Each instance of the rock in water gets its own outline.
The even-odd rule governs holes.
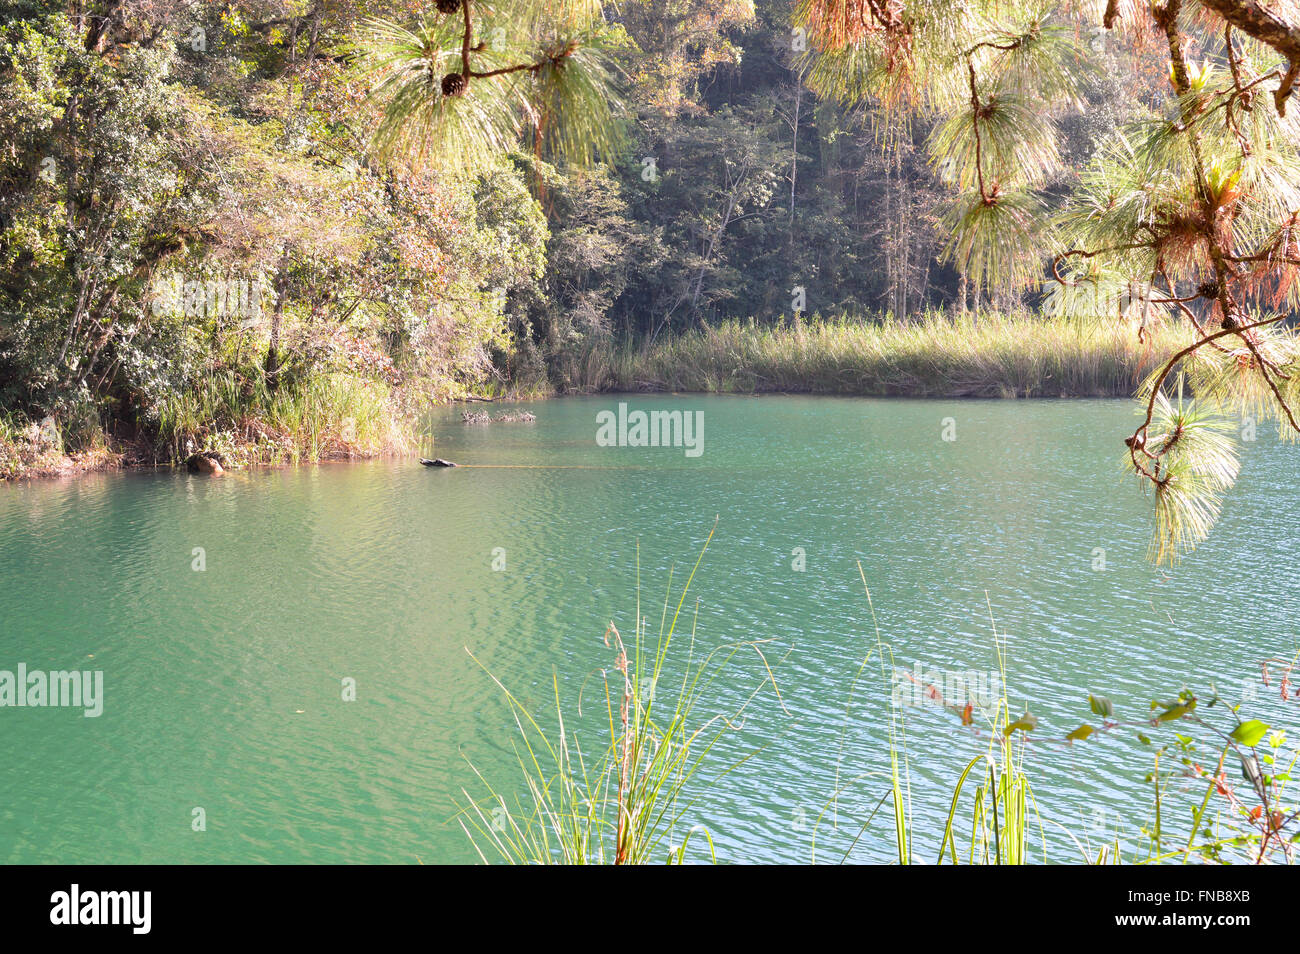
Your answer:
[[[216,476],[225,473],[217,457],[199,453],[191,456],[187,462],[189,469],[195,472]]]
[[[420,458],[420,463],[425,466],[434,467],[455,467],[459,465],[454,462],[448,461],[444,459],[438,458],[430,460],[431,459]]]

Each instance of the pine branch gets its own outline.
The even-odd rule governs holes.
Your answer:
[[[1227,22],[1257,40],[1271,47],[1284,56],[1290,65],[1274,95],[1275,105],[1279,115],[1285,115],[1285,105],[1300,74],[1300,23],[1293,23],[1254,0],[1202,0],[1203,5],[1218,14]]]
[[[1153,382],[1144,420],[1131,437],[1126,440],[1135,469],[1154,483],[1161,484],[1161,480],[1148,471],[1136,458],[1140,451],[1150,460],[1157,460],[1159,453],[1154,454],[1146,449],[1147,431],[1154,416],[1156,400],[1168,375],[1179,362],[1203,346],[1224,337],[1282,321],[1286,315],[1279,316],[1242,326],[1234,326],[1206,336],[1179,351],[1169,359]],[[1288,417],[1291,411],[1287,407]]]

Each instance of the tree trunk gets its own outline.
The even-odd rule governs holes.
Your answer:
[[[283,366],[279,350],[282,319],[287,293],[287,278],[289,254],[287,245],[282,253],[277,275],[277,298],[271,321],[269,346],[264,364],[264,379],[268,390],[273,391],[278,387],[280,372]]]
[[[897,273],[895,281],[895,291],[894,306],[896,320],[904,322],[908,313],[908,291],[910,264],[910,248],[908,224],[907,220],[910,213],[910,199],[909,184],[902,163],[901,145],[896,158],[896,171],[899,190],[898,213],[896,225],[895,242],[897,249]]]
[[[796,201],[797,158],[797,149],[801,104],[802,82],[797,80],[795,90],[795,98],[793,120],[790,182],[791,180],[789,240],[793,247]]]
[[[882,242],[885,254],[885,266],[886,288],[883,296],[887,311],[891,310],[894,286],[894,273],[895,269],[893,244],[891,233],[893,218],[893,186],[890,170],[890,164],[886,158],[884,166],[885,178],[885,209],[884,222],[881,230]]]

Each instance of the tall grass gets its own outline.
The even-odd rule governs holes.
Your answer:
[[[932,861],[937,864],[1026,864],[1029,857],[1031,787],[1024,766],[1026,716],[1013,717],[1005,691],[985,717],[987,741],[985,750],[971,759],[955,781],[942,837]],[[887,801],[892,805],[892,836],[899,865],[930,860],[919,856],[912,810],[910,759],[904,710],[891,690],[889,674],[895,671],[892,647],[883,640],[864,572],[858,566],[875,633],[875,646],[862,660],[850,688],[836,769],[836,786],[814,830],[812,860],[817,861],[817,832],[829,811],[838,814],[838,800],[845,790],[876,773],[864,773],[840,784],[845,735],[852,718],[851,708],[857,685],[873,656],[877,662],[882,685],[889,697],[889,774],[884,780],[889,787],[859,827],[840,860],[846,861]],[[1006,685],[1005,646],[993,620],[990,605],[990,623],[1004,690]],[[962,796],[972,784],[975,789],[967,801]],[[1046,842],[1043,838],[1043,857],[1046,861]]]
[[[761,326],[751,322],[730,321],[628,349],[608,343],[570,357],[560,371],[573,389],[617,391],[774,392],[887,396],[1000,397],[1082,397],[1131,396],[1144,378],[1187,334],[1182,328],[1155,330],[1139,343],[1136,326],[1124,321],[1077,320],[987,312],[950,317],[941,312],[928,312],[906,322],[835,319]]]
[[[969,807],[970,835],[964,862],[976,864],[1027,864],[1030,827],[1028,807],[1032,800],[1031,784],[1024,770],[1025,738],[1023,730],[1033,727],[1029,716],[1014,716],[1005,692],[1006,676],[1005,643],[996,630],[990,607],[990,622],[1004,691],[987,721],[988,741],[986,749],[969,762],[956,782],[937,861],[943,863],[945,858],[955,864],[962,863],[957,834],[957,820],[962,794],[969,779],[978,782]],[[1046,844],[1043,840],[1043,860],[1047,861]]]
[[[88,418],[74,419],[71,429],[73,440],[68,440],[68,432],[53,422],[36,423],[15,412],[0,410],[0,480],[63,476],[107,469],[120,463],[120,455],[110,448],[98,421]]]
[[[604,691],[604,744],[592,755],[579,739],[587,731],[578,694],[578,721],[569,721],[553,674],[554,720],[549,728],[490,672],[505,697],[517,727],[515,749],[524,792],[512,801],[474,768],[485,794],[467,799],[457,817],[481,859],[517,863],[684,863],[690,846],[697,845],[692,857],[716,859],[712,831],[691,822],[693,813],[714,783],[758,753],[752,752],[706,779],[705,763],[725,733],[737,727],[758,692],[770,682],[783,712],[789,714],[760,640],[723,645],[697,660],[694,622],[681,678],[670,677],[667,663],[691,583],[714,535],[711,531],[674,607],[671,572],[655,641],[641,613],[639,549],[635,633],[630,649],[612,622],[604,635],[614,665],[599,672]],[[812,861],[817,863],[829,814],[840,831],[840,800],[848,790],[878,783],[880,796],[870,811],[851,820],[832,860],[847,861],[868,832],[892,842],[897,864],[1024,864],[1049,861],[1046,834],[1025,763],[1031,734],[1041,743],[1069,743],[1090,738],[1092,728],[1049,740],[1037,735],[1037,719],[1027,712],[1017,716],[1008,701],[1006,643],[987,604],[1002,691],[992,700],[945,699],[935,686],[919,686],[926,698],[961,716],[963,731],[984,742],[942,793],[948,807],[940,833],[919,830],[912,811],[913,777],[905,707],[891,689],[898,672],[890,645],[883,637],[861,564],[858,568],[874,630],[874,645],[862,659],[849,687],[832,790],[812,828]],[[1224,744],[1212,772],[1201,767],[1191,738],[1180,735],[1156,752],[1154,825],[1142,829],[1150,844],[1134,846],[1131,863],[1187,862],[1193,855],[1212,861],[1294,860],[1295,837],[1283,829],[1299,815],[1282,799],[1300,752],[1285,752],[1286,734],[1257,721],[1240,721],[1231,733],[1217,732]],[[848,728],[869,716],[852,708],[861,681],[874,660],[888,701],[888,769],[843,777]],[[729,714],[697,715],[735,655],[749,648],[763,661],[758,683]],[[1161,769],[1162,756],[1179,760],[1178,777],[1206,787],[1190,808],[1190,830],[1178,835],[1164,827],[1171,773]],[[1058,824],[1087,864],[1123,863],[1119,831],[1098,846],[1088,836]],[[1223,770],[1233,751],[1240,762],[1257,767],[1252,790],[1262,802],[1258,808],[1235,793]],[[1197,700],[1185,691],[1166,711],[1190,719]],[[1089,697],[1090,708],[1116,729],[1108,700]],[[1292,659],[1271,659],[1286,680],[1298,664]],[[1149,732],[1159,716],[1128,724]],[[1224,808],[1211,808],[1216,791],[1227,800]],[[1274,776],[1259,766],[1282,769]]]
[[[639,555],[635,639],[630,653],[612,622],[605,633],[605,644],[614,655],[613,670],[601,670],[607,740],[593,758],[582,746],[580,731],[566,719],[557,677],[552,676],[554,726],[548,729],[495,675],[487,673],[506,698],[517,729],[515,749],[524,791],[511,805],[499,788],[471,765],[485,792],[477,798],[462,790],[466,800],[457,817],[481,860],[529,864],[596,864],[683,863],[691,840],[698,836],[716,862],[712,833],[701,825],[690,825],[689,814],[709,788],[692,785],[720,738],[737,723],[757,693],[770,682],[784,710],[776,679],[758,641],[723,645],[696,662],[694,622],[684,670],[673,697],[658,692],[688,590],[713,536],[711,531],[674,607],[666,594],[657,639],[651,644],[641,613]],[[989,720],[988,748],[969,762],[955,784],[944,832],[934,858],[937,863],[1022,864],[1028,861],[1031,791],[1023,766],[1024,744],[1015,737],[1024,717],[1014,718],[1004,694]],[[900,865],[917,861],[906,732],[901,710],[890,695],[888,790],[862,824],[843,856],[846,860],[886,801],[892,801],[894,840]],[[734,713],[695,718],[703,696],[739,651],[751,647],[762,661],[765,676]],[[875,628],[876,646],[858,668],[845,711],[846,730],[858,681],[874,654],[884,681],[892,652],[882,638],[864,576],[863,583]],[[1004,647],[994,625],[1000,670],[1005,674]],[[839,785],[839,764],[833,803],[848,786]],[[715,775],[720,779],[751,755]],[[815,826],[813,836],[813,862],[817,861]],[[975,790],[968,800],[962,795],[972,784]]]
[[[290,463],[371,456],[407,447],[409,428],[401,421],[386,384],[347,373],[319,374],[288,382],[273,391],[258,376],[244,377],[228,370],[209,375],[192,387],[170,395],[158,410],[158,440],[166,456],[181,461],[192,450],[214,450],[238,463]]]
[[[726,644],[700,656],[696,651],[697,605],[680,678],[670,675],[669,658],[689,587],[713,536],[711,531],[673,608],[671,572],[656,639],[650,639],[641,611],[639,549],[635,632],[630,650],[612,622],[605,633],[605,644],[613,655],[613,668],[601,670],[607,739],[596,753],[585,750],[580,694],[577,725],[566,719],[557,679],[552,675],[555,727],[545,728],[519,699],[489,672],[510,707],[517,729],[515,748],[525,793],[511,801],[475,768],[486,792],[477,798],[467,793],[458,819],[482,861],[533,864],[611,864],[684,863],[689,846],[699,843],[698,857],[717,861],[712,836],[705,826],[690,823],[690,815],[710,783],[727,774],[734,765],[708,780],[701,776],[707,758],[726,732],[734,730],[752,699],[770,681],[775,691],[776,680],[760,647],[764,640]],[[734,712],[700,714],[701,700],[736,656],[751,648],[762,661],[765,675]]]

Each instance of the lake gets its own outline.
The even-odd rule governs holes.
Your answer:
[[[845,712],[853,677],[876,639],[856,563],[862,564],[882,632],[900,669],[937,674],[997,669],[990,611],[1006,641],[1010,704],[1036,714],[1041,735],[1060,737],[1090,717],[1088,692],[1110,696],[1120,717],[1144,717],[1152,700],[1217,685],[1226,699],[1250,694],[1262,658],[1296,652],[1300,452],[1265,431],[1243,450],[1243,475],[1209,541],[1171,572],[1146,563],[1151,501],[1122,470],[1123,439],[1137,423],[1130,401],[905,401],[795,397],[628,396],[563,399],[530,405],[537,422],[464,425],[453,408],[431,415],[425,452],[473,466],[434,470],[405,459],[232,473],[217,479],[176,472],[100,475],[72,481],[0,486],[0,670],[102,670],[103,714],[89,719],[77,708],[0,708],[0,860],[12,862],[450,862],[476,858],[454,817],[467,791],[482,794],[470,763],[502,790],[517,786],[513,720],[500,692],[466,650],[531,706],[552,710],[552,672],[568,712],[586,682],[585,718],[604,716],[591,675],[614,661],[602,638],[608,623],[633,631],[639,542],[643,611],[656,629],[670,566],[679,586],[717,518],[717,530],[687,599],[699,601],[696,650],[762,638],[782,696],[763,690],[709,763],[719,771],[761,747],[762,751],[711,786],[691,819],[709,827],[722,861],[809,861],[815,822],[839,779],[861,776],[817,832],[817,860],[887,861],[895,857],[888,807],[849,848],[888,784],[872,774],[888,768],[888,690],[872,662]],[[1117,829],[1128,839],[1151,817],[1151,751],[1122,730],[1078,744],[1032,743],[1025,758],[1052,859],[1080,860],[1063,827],[1097,844]],[[985,743],[940,707],[905,707],[918,854],[933,861],[957,773]],[[601,446],[598,414],[631,410],[701,412],[698,447]],[[764,679],[763,661],[743,652],[701,706],[728,712]],[[355,680],[355,701],[344,700],[344,680]]]

